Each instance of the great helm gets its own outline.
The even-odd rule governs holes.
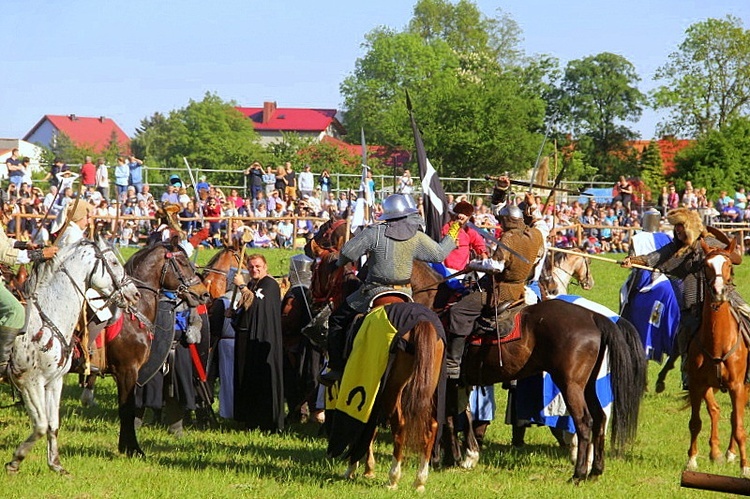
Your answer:
[[[642,225],[642,229],[646,232],[658,232],[660,227],[661,213],[657,210],[653,208],[650,208],[643,213],[641,225]]]
[[[309,288],[311,285],[312,269],[313,259],[303,254],[299,254],[290,258],[289,280],[291,285],[294,286],[301,285]]]
[[[413,199],[409,199],[410,196],[402,194],[392,194],[385,199],[382,205],[383,209],[383,213],[379,216],[378,220],[392,220],[405,217],[411,214],[419,212]]]

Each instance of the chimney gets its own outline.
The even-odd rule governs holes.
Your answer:
[[[99,119],[100,122],[103,123],[105,122],[106,118],[105,116],[100,116]]]
[[[69,118],[72,121],[76,121],[77,119],[77,118],[75,114],[71,114],[70,113]]]
[[[272,118],[273,114],[276,110],[276,102],[264,102],[263,109],[263,114],[262,123],[267,124]]]

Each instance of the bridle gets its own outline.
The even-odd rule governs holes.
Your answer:
[[[591,271],[589,262],[584,255],[581,255],[583,265],[585,269],[583,280],[580,277],[580,273],[576,271],[579,267],[580,264],[575,266],[573,271],[570,272],[560,266],[556,266],[553,261],[551,273],[552,278],[561,288],[565,288],[563,280],[556,274],[556,270],[562,272],[570,277],[571,279],[569,284],[576,285],[583,288],[584,284],[591,282]]]
[[[227,277],[228,275],[227,271],[220,270],[209,266],[203,268],[203,273],[215,273]],[[236,259],[238,266],[241,259],[238,251],[234,250],[230,250],[232,256]]]
[[[134,279],[138,282],[138,288],[148,290],[158,295],[163,292],[172,293],[178,296],[193,295],[199,302],[202,298],[190,289],[197,285],[202,282],[200,278],[195,271],[195,268],[190,260],[185,257],[194,274],[189,279],[182,270],[177,261],[177,256],[181,250],[179,248],[175,250],[163,244],[161,245],[165,248],[164,261],[160,272],[159,289],[155,289],[147,285],[142,281]],[[165,283],[170,271],[172,271],[176,277],[180,285],[173,289],[166,286]]]

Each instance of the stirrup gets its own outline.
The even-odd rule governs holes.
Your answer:
[[[322,385],[328,387],[333,386],[337,382],[341,381],[343,375],[343,371],[337,370],[329,370],[324,373],[318,374],[318,382]]]

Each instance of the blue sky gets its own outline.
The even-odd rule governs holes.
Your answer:
[[[0,93],[0,137],[23,137],[44,114],[112,117],[130,136],[143,118],[187,106],[189,99],[200,100],[207,90],[243,106],[260,106],[270,100],[283,107],[340,108],[342,101],[339,91],[340,82],[353,71],[365,34],[379,25],[402,29],[412,16],[414,2],[410,0],[379,0],[374,2],[287,0],[132,0],[126,3],[86,0],[4,0],[3,5],[3,81]],[[478,7],[485,15],[494,15],[499,7],[512,16],[523,30],[522,49],[529,54],[552,54],[563,62],[607,51],[625,56],[642,77],[641,91],[654,88],[653,73],[682,42],[687,26],[710,17],[722,18],[729,13],[742,19],[745,29],[750,29],[750,3],[746,0],[635,0],[614,2],[606,0],[571,0],[564,2],[534,0],[476,1]],[[659,116],[649,111],[635,127],[646,138],[652,138]]]

